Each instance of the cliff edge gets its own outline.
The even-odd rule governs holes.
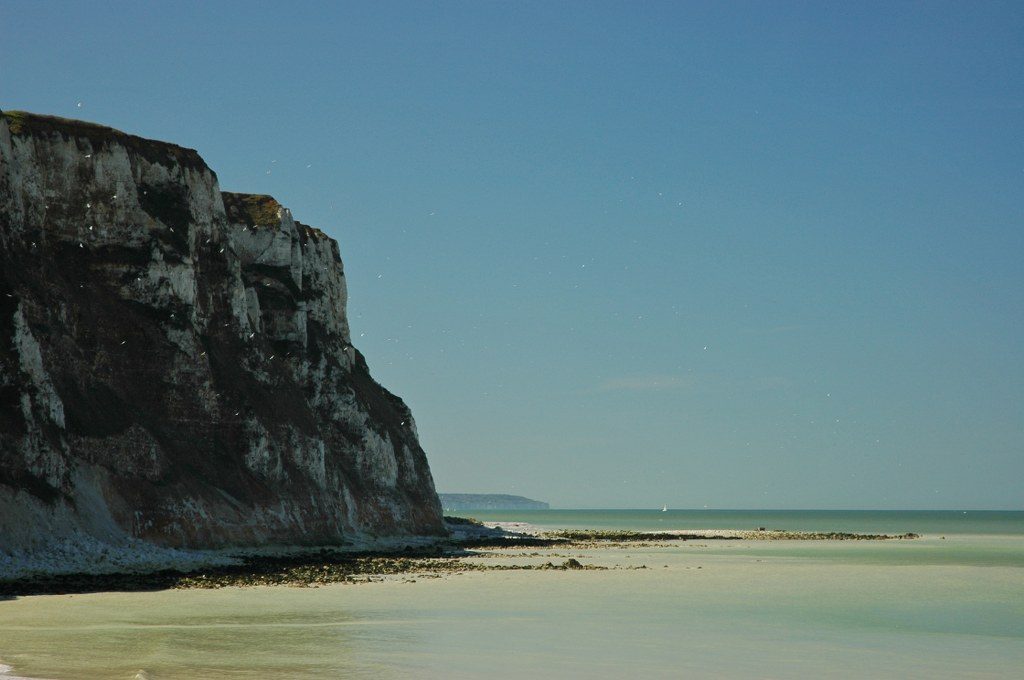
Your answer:
[[[0,112],[0,556],[136,545],[186,549],[288,545],[332,545],[374,536],[443,535],[441,508],[407,405],[374,381],[361,354],[351,344],[346,316],[346,284],[338,243],[295,219],[270,196],[220,192],[216,176],[195,151],[83,122],[19,112]]]

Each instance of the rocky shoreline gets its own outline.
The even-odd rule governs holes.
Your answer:
[[[0,598],[32,595],[86,593],[118,591],[129,592],[171,589],[270,586],[317,587],[330,584],[355,584],[397,579],[406,582],[474,571],[575,570],[639,569],[646,566],[611,567],[588,564],[562,552],[501,552],[508,549],[533,548],[567,551],[601,548],[629,548],[668,545],[675,541],[706,540],[742,541],[747,540],[912,540],[920,537],[916,534],[860,534],[841,532],[799,532],[779,530],[739,530],[658,532],[585,530],[544,531],[518,524],[517,531],[458,518],[446,518],[451,538],[421,545],[409,544],[385,550],[364,551],[326,548],[277,554],[237,554],[230,561],[193,568],[134,572],[51,574],[35,574],[13,579],[0,579]],[[483,563],[478,558],[506,558]]]
[[[116,591],[131,592],[176,589],[269,586],[316,587],[322,585],[368,583],[396,577],[410,583],[419,578],[437,578],[443,575],[473,571],[542,570],[604,570],[608,567],[582,564],[572,557],[558,564],[549,561],[539,564],[482,564],[462,559],[474,553],[439,550],[412,551],[404,555],[384,554],[351,554],[326,550],[306,554],[244,557],[240,564],[219,566],[188,572],[169,570],[140,573],[44,575],[12,581],[0,581],[0,598],[33,595],[73,594]]]

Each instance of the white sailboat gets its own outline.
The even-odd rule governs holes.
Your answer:
[[[662,509],[660,510],[663,512],[667,512],[667,509],[668,511],[667,505],[663,505]]]

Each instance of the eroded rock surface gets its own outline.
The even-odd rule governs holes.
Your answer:
[[[215,175],[195,151],[81,122],[14,112],[0,114],[0,552],[30,551],[68,540],[115,545],[136,540],[176,548],[336,543],[373,535],[443,534],[442,516],[431,477],[408,407],[371,378],[364,358],[351,344],[346,316],[346,284],[338,244],[323,233],[297,222],[272,197],[221,192]]]

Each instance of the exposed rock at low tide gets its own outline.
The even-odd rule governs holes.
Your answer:
[[[320,549],[227,555],[231,559],[206,566],[99,574],[43,574],[14,579],[0,579],[0,597],[39,594],[151,590],[175,588],[207,588],[263,586],[315,587],[331,584],[359,584],[398,579],[404,582],[475,572],[498,571],[540,572],[561,571],[646,570],[645,564],[607,566],[593,563],[594,551],[670,547],[679,541],[716,538],[740,541],[751,538],[751,532],[723,530],[694,533],[578,530],[551,533],[564,535],[542,537],[483,526],[477,521],[448,517],[448,526],[477,526],[483,532],[471,535],[453,535],[446,539],[393,545],[388,552],[361,552],[351,549]],[[756,540],[818,540],[879,540],[919,538],[916,534],[890,535],[828,532],[815,534],[775,531]]]
[[[812,532],[758,529],[754,531],[728,530],[674,531],[659,532],[616,530],[587,530],[562,530],[538,532],[541,538],[552,540],[565,540],[573,543],[592,542],[647,542],[703,540],[825,540],[833,541],[842,540],[909,540],[919,538],[918,534],[913,533],[897,534],[875,534],[840,532]]]

